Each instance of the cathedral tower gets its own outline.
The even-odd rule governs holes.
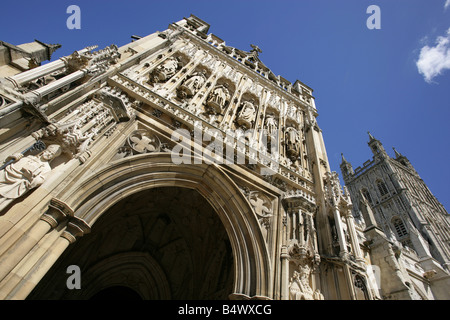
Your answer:
[[[366,225],[362,230],[368,244],[370,255],[373,261],[384,261],[391,258],[395,272],[388,272],[389,268],[381,268],[381,292],[386,298],[415,299],[448,299],[450,250],[450,236],[449,217],[447,212],[440,202],[435,198],[408,159],[394,149],[395,157],[390,157],[385,150],[381,142],[375,138],[369,133],[369,147],[374,154],[372,160],[366,161],[363,167],[358,167],[352,172],[348,169],[348,163],[344,158],[341,164],[341,168],[345,184],[349,191],[353,202],[353,215]],[[372,226],[377,226],[378,232],[374,233]],[[368,215],[368,211],[372,212],[375,219]]]

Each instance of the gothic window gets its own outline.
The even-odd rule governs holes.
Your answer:
[[[394,227],[396,231],[399,238],[406,236],[408,233],[406,228],[403,222],[400,218],[397,217],[392,220],[392,222]]]
[[[377,186],[379,191],[382,197],[383,196],[385,195],[388,194],[388,190],[386,184],[383,182],[379,180],[377,182]]]

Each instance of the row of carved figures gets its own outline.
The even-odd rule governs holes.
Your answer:
[[[204,103],[206,112],[210,119],[225,114],[226,109],[230,104],[232,96],[229,86],[227,82],[223,82],[215,85],[209,93]],[[256,99],[251,97],[242,101],[238,107],[234,123],[236,128],[244,131],[255,127],[258,105]],[[166,83],[178,72],[181,67],[181,62],[179,57],[171,56],[152,70],[149,74],[147,82],[153,85]],[[207,71],[203,69],[194,72],[183,81],[177,89],[177,97],[181,99],[192,98],[204,86],[207,81]],[[301,134],[296,125],[292,124],[284,130],[284,135],[285,155],[293,164],[298,166],[297,162],[300,155],[301,145],[302,141]],[[271,144],[273,144],[274,137],[278,137],[278,120],[274,112],[268,112],[263,123],[265,132],[268,139],[269,149]]]
[[[157,61],[158,65],[152,69],[146,77],[145,82],[153,86],[158,87],[168,82],[174,77],[177,73],[188,65],[188,59],[182,58],[182,55],[172,55],[160,63],[158,58]],[[231,89],[227,83],[223,82],[216,85],[206,99],[207,112],[211,114],[220,114],[231,101],[232,96]],[[207,66],[203,68],[198,68],[192,74],[187,76],[177,90],[176,95],[181,99],[192,98],[202,87],[208,80]],[[285,106],[284,114],[295,122],[300,123],[302,116],[300,115],[301,111],[296,107],[290,104]],[[228,66],[222,71],[225,77],[230,80],[230,84],[236,82],[236,71]],[[276,110],[281,111],[280,107],[281,101],[279,97],[271,94],[269,102]],[[261,87],[256,85],[253,81],[253,85],[248,88],[253,95],[259,96],[261,93]],[[255,104],[256,99],[246,99]],[[251,121],[244,121],[244,123],[248,122],[251,123]],[[187,70],[184,69],[183,73]]]

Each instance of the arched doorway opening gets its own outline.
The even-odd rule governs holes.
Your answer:
[[[233,253],[228,235],[216,212],[201,194],[193,189],[174,187],[158,187],[140,191],[126,197],[109,208],[94,224],[90,233],[81,238],[66,250],[30,295],[28,299],[118,299],[122,294],[125,298],[160,299],[227,299],[229,294],[233,292],[234,270]],[[80,267],[81,275],[81,289],[69,290],[66,285],[67,276],[66,270],[69,265],[76,265]]]

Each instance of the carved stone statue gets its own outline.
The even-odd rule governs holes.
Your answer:
[[[314,291],[313,290],[310,285],[309,281],[311,272],[311,268],[308,263],[303,263],[298,266],[298,271],[294,270],[293,275],[290,283],[289,290],[290,300],[324,300],[323,296],[318,289]]]
[[[267,134],[269,137],[274,136],[276,136],[278,131],[278,126],[277,121],[273,113],[268,113],[267,115],[266,113],[265,123],[264,123]]]
[[[295,128],[291,127],[286,128],[285,138],[285,142],[286,154],[289,159],[294,162],[296,161],[300,154],[300,137],[298,132]]]
[[[14,154],[12,157],[15,161],[4,168],[0,173],[0,211],[10,204],[15,199],[19,198],[30,190],[39,186],[44,182],[51,169],[49,162],[61,154],[62,150],[61,145],[54,144],[47,147],[47,149],[37,156],[32,156],[32,155],[24,157],[23,154]]]
[[[206,105],[209,107],[210,113],[221,114],[224,109],[227,105],[230,99],[230,94],[228,89],[228,85],[229,84],[225,83],[222,85],[218,85],[213,89],[208,97]]]
[[[165,82],[169,79],[175,74],[178,69],[179,65],[179,59],[174,57],[170,57],[162,64],[157,67],[156,67],[154,71],[150,73],[149,80],[151,82],[156,83]]]
[[[240,112],[237,118],[237,122],[239,126],[244,126],[247,128],[252,128],[256,113],[256,108],[254,104],[255,101],[252,98],[250,101],[246,101],[242,103],[242,107]]]
[[[206,70],[203,70],[195,73],[184,82],[180,87],[177,93],[180,98],[183,98],[190,97],[194,96],[203,85],[206,81]]]

